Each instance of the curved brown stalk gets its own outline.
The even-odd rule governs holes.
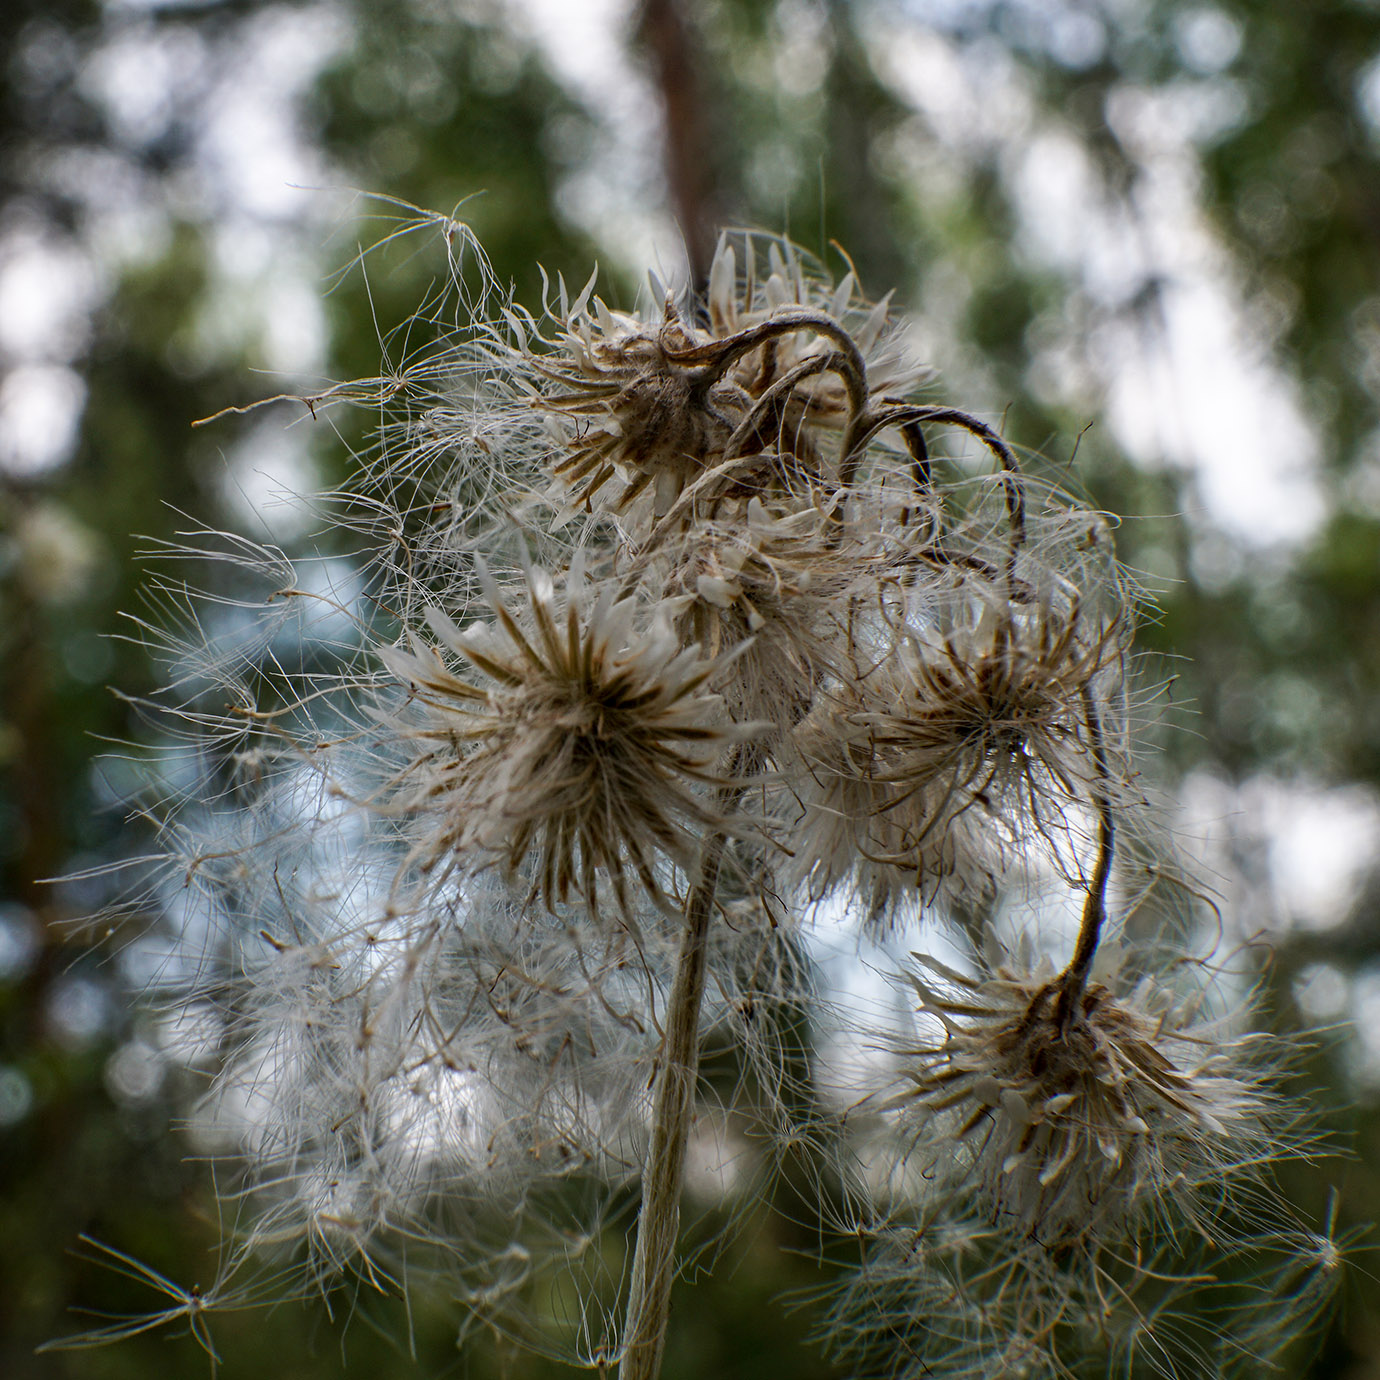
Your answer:
[[[832,341],[847,361],[846,381],[851,395],[856,394],[860,406],[866,401],[866,367],[861,351],[847,330],[826,314],[806,309],[787,309],[774,314],[767,320],[746,328],[734,335],[684,349],[666,347],[667,359],[677,363],[704,366],[696,382],[709,386],[721,379],[739,358],[778,336],[809,330]]]
[[[1060,991],[1056,1019],[1061,1026],[1066,1024],[1083,993],[1106,919],[1106,894],[1115,852],[1115,823],[1110,800],[1110,782],[1105,744],[1100,720],[1090,689],[1085,687],[1082,692],[1085,720],[1097,778],[1094,797],[1098,818],[1098,851],[1083,910],[1073,957],[1059,980]]]
[[[775,381],[757,398],[749,411],[738,424],[725,447],[725,454],[733,456],[761,422],[772,405],[779,399],[789,394],[797,384],[812,376],[826,372],[836,373],[847,383],[849,362],[842,352],[832,351],[808,358]]]
[[[1013,450],[995,430],[973,415],[952,407],[933,405],[914,405],[883,399],[884,406],[869,410],[859,419],[858,434],[855,444],[858,452],[879,431],[891,426],[901,428],[914,457],[914,444],[906,429],[927,421],[961,428],[978,438],[997,459],[1002,469],[1010,535],[1006,572],[1008,584],[1014,584],[1016,559],[1026,540],[1026,515],[1024,485],[1018,461]],[[923,477],[928,482],[928,451],[925,451]],[[841,475],[841,482],[846,486],[851,480],[851,475]]]

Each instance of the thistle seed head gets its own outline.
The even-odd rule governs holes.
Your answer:
[[[547,353],[528,355],[528,368],[535,376],[533,407],[562,425],[566,445],[551,467],[573,502],[591,510],[595,501],[639,528],[664,521],[692,486],[701,511],[724,499],[830,487],[833,434],[877,392],[912,389],[919,374],[887,328],[887,304],[862,304],[851,273],[836,287],[804,268],[798,252],[769,245],[767,275],[759,278],[754,247],[749,243],[742,277],[733,245],[722,242],[711,273],[709,328],[690,324],[668,296],[656,322],[612,311],[586,290],[560,319],[561,330]],[[618,475],[624,482],[613,498],[601,497]],[[688,511],[679,526],[690,527]]]
[[[1157,890],[1130,914],[1160,925],[1159,866],[1130,866],[1117,841],[1138,838],[1124,682],[1132,613],[1105,519],[1025,474],[1013,448],[980,416],[914,395],[919,377],[887,312],[780,240],[748,235],[721,243],[702,310],[653,293],[652,313],[616,314],[586,290],[535,317],[514,301],[477,320],[494,284],[483,259],[448,278],[467,323],[379,376],[320,396],[368,403],[384,420],[358,480],[322,499],[322,513],[361,536],[362,565],[326,560],[299,574],[280,552],[239,538],[204,543],[217,572],[209,597],[164,587],[171,627],[144,626],[173,669],[167,758],[150,780],[165,861],[151,886],[182,946],[160,960],[222,1065],[200,1119],[209,1139],[244,1159],[245,1246],[297,1252],[323,1287],[340,1272],[400,1290],[419,1257],[500,1337],[558,1284],[571,1342],[589,1368],[658,1354],[694,1126],[722,1125],[724,1164],[820,1175],[819,1210],[875,1244],[836,1318],[889,1375],[1074,1375],[1107,1356],[1170,1355],[1184,1319],[1222,1313],[1176,1306],[1186,1288],[1218,1274],[1224,1296],[1273,1293],[1236,1266],[1260,1249],[1293,1250],[1261,1166],[1280,1153],[1281,1120],[1238,1039],[1225,1038],[1161,983],[1099,977],[1111,879]],[[801,900],[855,887],[875,923],[900,924],[938,900],[918,932],[987,950],[999,942],[993,897],[1052,864],[1084,899],[1072,960],[1062,977],[1018,963],[965,976],[924,958],[910,975],[926,1031],[893,1048],[908,1085],[881,1127],[833,1116],[861,1062],[839,1056],[859,1001],[828,1014],[829,961],[794,926]],[[479,557],[521,547],[539,567],[499,586]],[[616,1249],[613,1212],[641,1197],[633,1256]],[[257,616],[222,580],[227,559],[265,591]],[[987,452],[982,467],[932,443],[956,430]],[[482,594],[490,612],[463,632],[448,616]],[[726,1218],[751,1217],[749,1174]],[[608,1315],[620,1294],[629,1304],[621,1338]],[[676,921],[633,927],[655,905]],[[815,1078],[835,1058],[838,1084]]]
[[[946,1158],[952,1161],[952,1136],[966,1151],[966,1171],[995,1221],[1052,1247],[1134,1238],[1150,1216],[1167,1214],[1176,1204],[1195,1225],[1195,1191],[1256,1163],[1267,1142],[1270,1103],[1250,1073],[1241,1073],[1243,1048],[1222,1042],[1211,1026],[1196,1021],[1165,989],[1146,981],[1124,996],[1097,980],[1074,992],[1064,976],[1002,969],[971,979],[925,957],[910,977],[923,1011],[940,1023],[943,1038],[904,1051],[910,1088],[892,1103],[922,1114],[929,1130],[942,1125]]]
[[[728,410],[735,400],[727,383],[703,379],[677,361],[694,350],[696,341],[668,303],[665,320],[658,328],[606,309],[597,313],[598,333],[587,316],[561,338],[567,360],[542,367],[557,388],[539,401],[540,408],[575,421],[567,451],[553,466],[556,476],[570,487],[574,501],[587,505],[620,470],[626,477],[624,488],[612,506],[615,513],[630,510],[650,487],[655,517],[664,515],[684,488],[721,457],[734,425]]]
[[[704,688],[718,667],[692,647],[683,648],[664,618],[642,629],[634,601],[605,590],[591,599],[578,572],[572,573],[562,602],[544,571],[528,574],[525,617],[516,615],[490,579],[487,591],[495,622],[461,631],[439,612],[429,618],[440,645],[380,653],[390,673],[413,688],[413,702],[393,715],[397,731],[417,752],[400,775],[398,810],[423,822],[415,852],[424,870],[498,862],[510,876],[531,861],[532,889],[549,909],[576,896],[597,910],[598,880],[607,880],[626,916],[631,875],[657,903],[667,903],[665,863],[686,865],[702,829],[721,825],[705,787],[715,785],[714,758],[743,732],[726,721],[719,698]],[[454,658],[469,664],[468,673],[454,667]]]
[[[1002,849],[1043,840],[1071,874],[1079,870],[1070,845],[1070,808],[1088,804],[1116,788],[1114,753],[1097,707],[1118,690],[1124,656],[1124,630],[1081,615],[1076,597],[1012,603],[974,576],[964,581],[958,600],[936,606],[920,631],[904,622],[887,632],[892,644],[878,659],[821,696],[794,736],[802,770],[797,876],[818,897],[855,875],[880,907],[910,889],[931,900],[941,882],[981,889],[1000,866]]]
[[[1104,623],[1081,614],[1078,599],[1012,605],[979,587],[950,620],[917,634],[907,629],[895,655],[863,685],[846,710],[850,733],[866,732],[871,752],[869,767],[890,832],[903,841],[887,860],[908,867],[924,852],[949,852],[942,839],[966,816],[987,835],[993,849],[1023,852],[1038,846],[1072,881],[1082,878],[1077,846],[1083,810],[1126,792],[1130,772],[1114,728],[1120,717],[1105,707],[1122,694],[1126,633],[1119,620]]]

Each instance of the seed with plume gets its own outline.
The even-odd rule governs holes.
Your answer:
[[[412,687],[421,713],[406,709],[392,713],[400,735],[419,751],[402,772],[398,808],[422,822],[416,853],[423,869],[500,863],[510,875],[532,859],[532,889],[550,909],[577,896],[596,909],[598,879],[606,878],[626,915],[630,873],[657,903],[667,904],[665,861],[685,866],[703,829],[719,824],[705,788],[715,783],[714,760],[726,745],[751,727],[727,725],[719,698],[703,688],[719,668],[693,648],[683,648],[664,619],[640,631],[636,603],[607,589],[591,596],[578,569],[569,575],[562,609],[549,576],[539,570],[528,573],[526,617],[519,619],[486,573],[486,591],[495,622],[461,631],[438,611],[428,619],[440,646],[380,652],[389,672]],[[441,648],[470,664],[470,676],[452,668]]]

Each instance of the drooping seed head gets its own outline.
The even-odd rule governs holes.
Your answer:
[[[664,520],[691,487],[701,508],[723,499],[826,486],[832,481],[830,455],[841,426],[873,393],[909,391],[921,374],[887,328],[887,304],[861,304],[852,272],[836,287],[805,269],[795,251],[786,257],[774,243],[769,247],[767,272],[759,276],[751,244],[740,277],[736,249],[724,240],[711,270],[708,327],[690,322],[667,297],[656,321],[611,311],[587,290],[565,312],[547,352],[526,357],[535,381],[531,405],[559,424],[566,442],[552,462],[552,471],[573,502],[590,510],[595,502],[639,528]]]
[[[1267,1142],[1272,1105],[1250,1072],[1244,1046],[1224,1040],[1161,987],[1146,980],[1122,996],[1097,980],[1074,992],[1064,976],[1001,969],[973,978],[954,972],[930,958],[909,975],[923,1013],[937,1020],[943,1035],[903,1051],[910,1088],[891,1103],[922,1117],[921,1135],[940,1128],[950,1166],[955,1142],[964,1151],[958,1168],[999,1223],[1050,1246],[1132,1239],[1150,1218],[1171,1216],[1176,1206],[1196,1226],[1194,1195],[1240,1172],[1252,1173]]]

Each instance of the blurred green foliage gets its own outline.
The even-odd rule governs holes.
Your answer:
[[[933,322],[944,388],[1004,416],[1007,434],[1127,519],[1119,538],[1126,563],[1150,570],[1160,609],[1141,643],[1168,660],[1194,732],[1172,738],[1176,765],[1241,780],[1262,772],[1380,788],[1380,10],[1363,3],[1062,4],[804,0],[686,0],[680,5],[710,212],[720,222],[784,229],[818,252],[845,245],[868,288]],[[205,113],[262,23],[294,8],[257,0],[125,6],[12,0],[0,16],[0,243],[23,232],[106,265],[79,339],[61,356],[87,390],[75,449],[53,468],[1,473],[0,836],[7,963],[0,971],[0,1370],[8,1377],[194,1375],[210,1365],[192,1338],[149,1333],[103,1350],[34,1355],[35,1344],[86,1325],[68,1307],[133,1313],[167,1306],[153,1283],[120,1278],[77,1246],[84,1232],[184,1281],[213,1277],[220,1234],[209,1173],[166,1128],[193,1089],[174,1078],[145,1098],[119,1093],[108,1060],[139,1028],[125,1007],[116,933],[95,949],[71,925],[108,898],[93,882],[40,883],[118,857],[129,845],[118,766],[89,767],[98,742],[142,735],[136,698],[158,683],[138,640],[107,640],[140,605],[138,549],[194,519],[225,523],[227,454],[253,435],[254,417],[194,430],[191,422],[279,388],[271,353],[254,331],[213,330],[225,308],[223,207],[206,188]],[[1069,337],[1095,353],[1097,330],[1115,316],[1159,348],[1166,284],[1151,274],[1118,301],[1097,301],[1072,267],[1031,252],[1011,170],[1024,139],[1053,130],[1081,150],[1103,199],[1134,225],[1155,189],[1117,111],[1131,93],[1220,112],[1189,139],[1198,204],[1217,237],[1227,281],[1258,315],[1264,349],[1296,388],[1319,444],[1324,520],[1299,552],[1244,547],[1203,519],[1191,472],[1175,457],[1133,464],[1090,405],[1039,382],[1040,350]],[[486,244],[499,279],[532,296],[538,263],[581,283],[601,246],[563,198],[602,138],[598,113],[560,79],[517,5],[339,0],[297,15],[337,36],[299,103],[304,139],[324,153],[336,184],[463,217]],[[316,1303],[230,1317],[215,1330],[226,1376],[555,1374],[557,1367],[482,1337],[458,1354],[447,1300],[414,1297],[410,1311],[361,1287],[330,1316]],[[770,1301],[814,1277],[785,1224],[739,1233],[729,1267],[682,1288],[667,1377],[829,1373],[807,1343],[808,1320]],[[382,336],[425,297],[438,265],[405,245],[325,284],[326,371],[335,378],[376,373]],[[940,36],[977,109],[1011,75],[1029,103],[1005,140],[957,139],[902,90],[882,58],[912,34]],[[1380,1215],[1380,1116],[1348,1080],[1343,1038],[1322,1041],[1307,1073],[1357,1152],[1341,1173],[1343,1221]],[[1281,1024],[1298,1022],[1290,981],[1308,962],[1363,975],[1380,963],[1380,884],[1332,927],[1279,943],[1274,994]],[[133,62],[203,63],[204,82],[172,90],[143,133],[122,121],[93,74],[132,36],[144,45]],[[1308,1375],[1380,1376],[1377,1288],[1361,1268]],[[340,477],[369,423],[345,419],[343,440],[317,426],[307,444],[322,481]],[[379,221],[348,225],[317,260],[330,273],[378,235]],[[100,259],[108,220],[139,213],[144,250]],[[1292,1182],[1304,1212],[1323,1215],[1336,1165]],[[643,75],[657,70],[649,29],[630,23],[626,44]],[[407,212],[383,200],[359,203],[375,217]],[[7,374],[25,362],[13,343],[0,358]]]

